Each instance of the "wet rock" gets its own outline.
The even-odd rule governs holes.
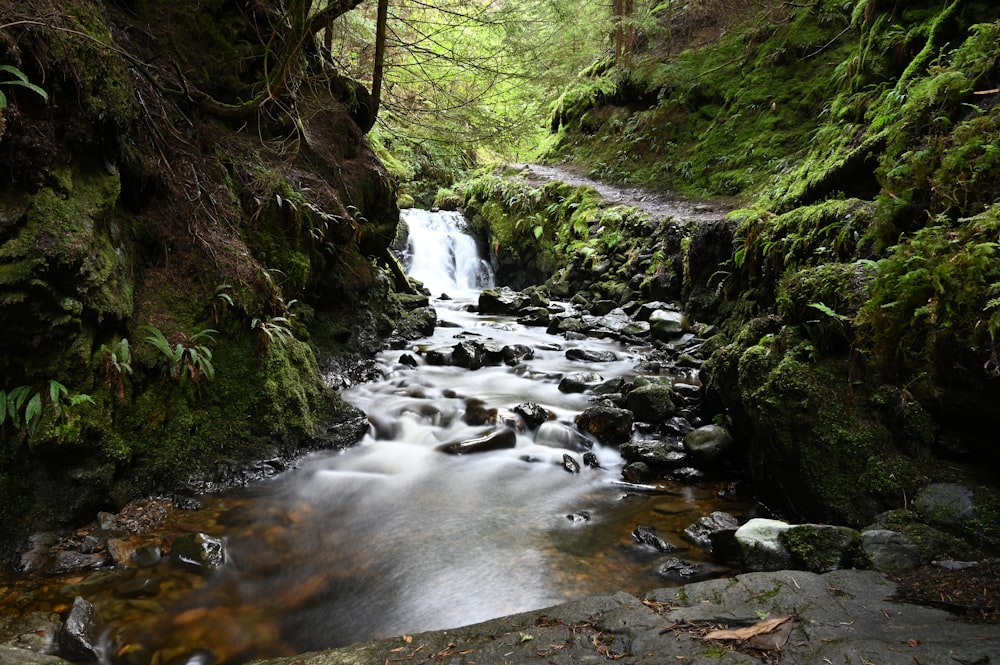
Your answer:
[[[415,357],[408,353],[403,353],[399,359],[399,363],[405,366],[413,368],[418,366],[419,364]]]
[[[441,445],[436,450],[449,454],[460,455],[514,448],[516,444],[516,433],[508,428],[495,430],[481,436]]]
[[[0,645],[8,645],[12,647],[39,652],[51,650],[53,642],[62,625],[59,615],[55,613],[41,612],[33,612],[23,615],[0,615]],[[4,652],[0,650],[0,663],[8,665],[8,660]]]
[[[650,333],[653,339],[659,341],[669,341],[677,338],[684,334],[685,321],[682,313],[674,310],[658,309],[650,314],[649,319],[650,329]]]
[[[681,467],[688,462],[688,456],[678,444],[667,440],[642,440],[638,441],[630,441],[621,444],[620,451],[623,458],[629,462],[643,462],[653,468],[672,469]]]
[[[657,567],[657,573],[661,576],[672,581],[689,581],[701,572],[701,567],[697,564],[680,559],[676,557],[669,557],[660,562]]]
[[[210,572],[220,568],[226,563],[226,550],[222,540],[203,533],[192,533],[179,536],[173,542],[169,558],[174,562],[190,570],[201,572]]]
[[[422,308],[427,308],[429,305],[429,296],[424,294],[395,293],[394,297],[396,301],[403,309],[410,310],[414,310]]]
[[[780,540],[792,556],[795,568],[819,573],[828,572],[842,568],[866,567],[867,561],[863,554],[862,541],[858,532],[850,528],[823,524],[803,524],[793,526],[780,534]]]
[[[629,440],[631,436],[634,418],[632,412],[624,409],[600,406],[593,406],[588,408],[576,417],[576,424],[579,430],[592,436],[602,443],[609,445],[618,445]]]
[[[463,341],[451,349],[451,364],[471,370],[479,369],[487,364],[482,346],[478,343],[469,341]]]
[[[558,387],[559,391],[565,393],[581,393],[600,385],[603,381],[603,377],[593,372],[576,372],[565,375],[560,381]]]
[[[553,335],[562,335],[567,336],[571,333],[575,333],[582,334],[589,330],[588,324],[584,322],[582,318],[570,316],[566,317],[552,319],[546,329],[547,333]]]
[[[564,454],[562,458],[562,466],[567,471],[574,474],[579,473],[581,468],[580,464],[572,455]]]
[[[674,480],[681,482],[694,483],[702,481],[705,479],[705,473],[697,468],[689,466],[685,466],[672,470],[670,473],[670,477]]]
[[[936,526],[949,527],[957,527],[965,520],[974,519],[975,513],[972,491],[961,485],[950,483],[937,483],[926,486],[915,496],[913,506],[916,513],[929,523]]]
[[[737,518],[730,514],[722,511],[714,511],[710,515],[701,517],[697,522],[692,524],[683,531],[683,535],[694,544],[702,549],[713,550],[715,543],[712,535],[727,533],[729,538],[734,539],[739,525]],[[724,536],[720,535],[715,537],[722,545]]]
[[[651,547],[662,552],[668,552],[678,549],[667,542],[658,535],[655,528],[644,525],[638,525],[632,532],[632,537],[637,543]]]
[[[675,367],[687,369],[700,369],[703,363],[702,360],[688,353],[681,353],[676,359],[674,363]]]
[[[57,634],[56,641],[60,655],[68,660],[88,662],[100,661],[104,655],[100,643],[100,639],[104,628],[94,607],[90,602],[78,595],[74,600],[71,610],[62,628]]]
[[[536,429],[541,425],[550,419],[554,418],[554,414],[535,402],[524,402],[514,407],[513,411],[520,415],[527,427],[531,429]]]
[[[680,416],[675,416],[670,418],[660,425],[660,430],[665,433],[682,438],[695,429],[693,425],[685,418]]]
[[[701,394],[701,387],[696,385],[681,382],[677,382],[672,385],[674,393],[688,400],[697,399]]]
[[[451,364],[451,350],[433,349],[426,352],[425,357],[427,364],[434,366],[443,366]]]
[[[497,410],[492,408],[488,408],[483,400],[476,398],[468,398],[465,402],[465,411],[462,419],[466,424],[475,426],[482,425],[492,422],[496,422],[497,418]]]
[[[534,358],[534,350],[529,346],[518,344],[504,346],[501,352],[502,359],[505,364],[511,366],[516,365],[525,360],[530,360]]]
[[[592,451],[589,451],[583,454],[583,461],[584,465],[593,468],[602,468],[597,454]]]
[[[524,325],[528,326],[543,327],[550,325],[552,319],[549,310],[545,307],[527,307],[519,311],[518,321]]]
[[[116,594],[124,598],[133,598],[154,597],[159,591],[163,583],[163,579],[156,575],[137,575],[131,579],[127,580],[116,586],[115,590]]]
[[[649,333],[650,327],[649,323],[632,320],[622,309],[617,309],[601,317],[584,317],[584,322],[591,328],[590,337],[611,338],[623,340],[643,337]]]
[[[590,513],[585,511],[578,511],[580,512],[573,513],[566,516],[569,521],[576,524],[584,523],[590,521],[591,517]]]
[[[792,556],[781,540],[781,534],[792,527],[788,523],[770,519],[755,518],[750,520],[736,531],[735,536],[744,568],[748,571],[775,571],[792,568]]]
[[[618,307],[616,302],[609,300],[597,300],[590,305],[589,312],[595,316],[603,316],[611,312]]]
[[[864,552],[874,570],[887,573],[896,573],[916,568],[922,563],[919,548],[910,537],[902,533],[885,529],[872,529],[861,532],[861,540]]]
[[[675,311],[679,313],[679,309],[677,307],[661,301],[651,301],[639,304],[633,307],[628,310],[635,319],[648,322],[654,313],[661,310],[666,311]]]
[[[632,462],[625,465],[622,471],[622,475],[625,480],[630,483],[639,484],[643,483],[653,478],[654,474],[648,465],[643,462]]]
[[[609,362],[613,362],[618,359],[616,354],[610,351],[605,351],[582,348],[572,348],[567,350],[565,354],[566,358],[570,360],[590,363]]]
[[[58,575],[82,573],[97,570],[111,564],[108,555],[104,552],[87,554],[79,551],[55,549],[49,551],[47,558],[41,562],[41,568],[31,571],[25,569],[25,572],[38,572],[50,575]]]
[[[514,315],[530,302],[530,298],[524,294],[513,290],[508,287],[502,287],[498,289],[487,289],[481,292],[478,302],[478,311],[483,314]]]
[[[546,421],[539,426],[535,436],[535,444],[581,452],[592,449],[592,443],[578,432],[562,423],[554,421]]]
[[[665,420],[674,414],[676,408],[673,399],[673,390],[670,384],[665,382],[656,382],[636,387],[626,396],[626,404],[629,410],[633,411],[636,419],[644,422],[657,423]]]
[[[692,459],[694,463],[700,466],[716,466],[725,461],[734,447],[734,440],[725,428],[717,425],[707,425],[694,430],[684,437],[684,447]]]

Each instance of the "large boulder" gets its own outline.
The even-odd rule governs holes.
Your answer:
[[[627,396],[626,401],[627,407],[632,411],[638,421],[652,423],[662,422],[674,414],[676,409],[673,399],[674,393],[672,386],[666,382],[654,382],[634,388]]]
[[[750,520],[736,531],[735,538],[744,568],[749,571],[774,571],[792,568],[793,557],[780,537],[792,526],[786,522],[770,519],[756,518]]]
[[[874,570],[887,573],[896,573],[915,568],[922,563],[919,548],[910,537],[902,533],[885,529],[871,529],[861,532],[861,540],[865,555]]]
[[[684,449],[691,457],[694,464],[698,466],[718,466],[726,461],[734,448],[734,440],[726,429],[718,425],[713,424],[700,427],[687,434],[684,438]]]
[[[612,407],[595,406],[588,408],[576,417],[576,422],[578,429],[592,436],[602,443],[609,445],[618,445],[629,440],[631,436],[634,418],[631,411]]]
[[[522,293],[505,286],[498,289],[486,289],[481,292],[478,302],[478,311],[482,314],[514,315],[530,303],[530,297]]]

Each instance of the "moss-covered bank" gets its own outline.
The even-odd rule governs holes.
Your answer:
[[[96,0],[1,2],[0,57],[46,91],[48,100],[26,88],[7,88],[0,145],[0,378],[5,414],[0,432],[0,529],[4,555],[31,531],[80,521],[144,493],[174,491],[196,480],[236,482],[246,461],[294,455],[307,448],[349,445],[366,425],[322,380],[318,363],[334,355],[370,352],[373,336],[390,332],[406,308],[392,305],[387,249],[398,221],[394,182],[368,145],[364,88],[327,72],[319,55],[306,51],[286,63],[293,77],[310,72],[309,85],[287,86],[250,114],[239,110],[260,91],[268,31],[285,29],[272,7],[256,6],[249,16],[227,2],[107,3]]]
[[[499,249],[528,259],[557,286],[567,271],[579,270],[571,292],[595,291],[620,303],[630,297],[679,299],[699,319],[718,324],[721,333],[704,348],[716,350],[703,378],[750,447],[757,489],[790,517],[862,525],[881,509],[908,506],[916,489],[930,481],[962,479],[977,488],[997,485],[996,469],[997,333],[1000,323],[996,261],[1000,166],[994,139],[1000,114],[1000,16],[990,3],[957,0],[945,3],[853,2],[739,3],[726,13],[707,0],[677,12],[662,8],[660,28],[625,66],[606,62],[589,69],[554,107],[547,157],[583,167],[596,177],[699,196],[735,195],[743,206],[721,223],[603,223],[610,210],[590,201],[585,209],[553,185],[498,184],[488,176],[461,188],[469,211],[489,224]],[[998,541],[995,528],[985,540]]]

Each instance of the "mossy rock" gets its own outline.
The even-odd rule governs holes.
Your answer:
[[[793,526],[781,534],[780,539],[791,554],[799,568],[813,572],[822,573],[843,568],[867,567],[868,563],[864,553],[860,533],[850,528],[827,525],[806,524]]]

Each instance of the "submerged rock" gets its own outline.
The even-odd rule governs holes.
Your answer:
[[[438,446],[437,450],[446,453],[456,455],[468,454],[514,448],[516,444],[516,433],[508,428],[503,428],[488,433],[478,437],[445,444]]]
[[[202,572],[208,572],[222,567],[226,561],[226,552],[224,543],[221,539],[202,533],[195,533],[191,534],[183,534],[174,540],[170,554],[171,560],[189,569]]]

